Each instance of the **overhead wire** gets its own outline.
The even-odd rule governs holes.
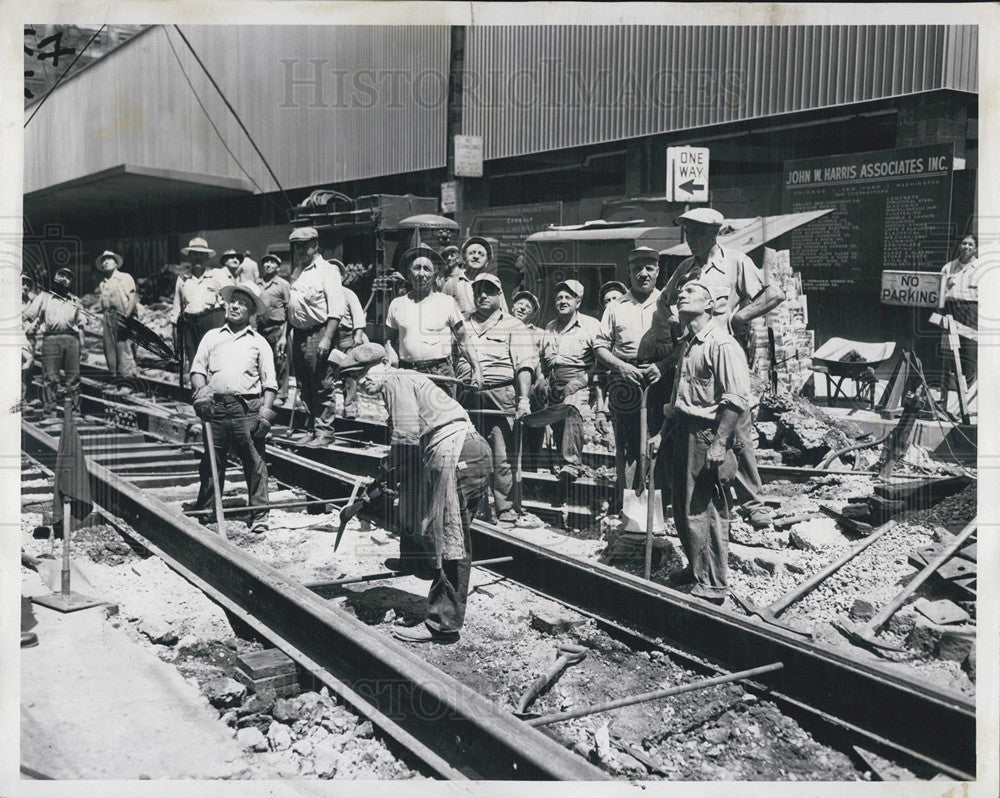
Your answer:
[[[261,194],[267,194],[264,188],[260,185],[243,165],[240,160],[230,147],[215,123],[212,116],[206,108],[192,82],[167,31],[165,25],[162,30],[183,76],[195,99],[220,142],[242,172]]]
[[[289,209],[293,206],[280,182],[263,153],[236,111],[225,95],[221,88],[195,50],[192,44],[177,24],[172,27],[177,31],[213,86],[257,153],[282,195]]]
[[[23,125],[23,129],[26,128],[44,104],[47,99],[69,73],[79,59],[105,28],[107,25],[102,25],[95,33],[83,48],[76,56],[64,72],[58,77],[53,85],[45,93]],[[37,45],[37,33],[35,37]]]

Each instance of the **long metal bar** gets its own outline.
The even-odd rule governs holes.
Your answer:
[[[306,583],[306,587],[321,594],[327,591],[346,585],[406,577],[409,573],[393,571],[383,571],[362,576],[348,577],[326,582]],[[485,560],[479,560],[471,563],[471,567],[484,567],[507,562],[513,558],[507,557],[501,557]]]
[[[469,777],[508,780],[607,780],[609,776],[545,735],[526,727],[522,722],[408,650],[337,608],[226,540],[212,533],[100,466],[91,462],[88,466],[94,498],[136,528],[174,560],[198,574],[243,611],[262,620],[304,654],[350,686],[383,713],[396,719],[401,727]],[[22,422],[22,448],[29,454],[40,454],[43,461],[53,458],[58,443],[50,436]]]
[[[521,540],[504,530],[476,521],[472,528],[472,549],[479,557],[514,556],[513,562],[495,566],[494,571],[557,600],[582,608],[595,616],[667,641],[670,645],[739,670],[764,660],[784,662],[785,668],[762,679],[767,688],[821,717],[831,716],[843,725],[857,727],[872,736],[887,740],[928,763],[943,763],[963,778],[973,778],[976,771],[976,722],[974,701],[965,696],[909,679],[880,663],[801,640],[795,635],[773,626],[763,630],[758,622],[597,562],[581,562],[559,552]]]
[[[559,713],[555,713],[528,720],[529,725],[536,727],[613,710],[689,692],[705,689],[709,687],[750,678],[782,669],[784,663],[777,662],[768,665],[685,684],[602,703],[575,708]]]

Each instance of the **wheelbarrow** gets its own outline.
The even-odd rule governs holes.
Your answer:
[[[839,397],[849,399],[843,388],[844,380],[854,380],[855,396],[859,401],[867,401],[869,408],[874,407],[875,399],[875,370],[890,360],[895,352],[896,342],[860,342],[836,337],[828,340],[817,349],[812,356],[811,370],[826,375],[827,401],[828,407]]]

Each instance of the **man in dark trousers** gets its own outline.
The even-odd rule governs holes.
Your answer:
[[[191,362],[205,333],[222,325],[225,320],[225,312],[220,294],[222,287],[233,284],[227,269],[208,269],[209,259],[215,254],[215,250],[209,248],[205,239],[196,237],[180,252],[190,258],[190,273],[179,276],[176,283],[170,319],[174,326],[174,337],[175,349],[183,349],[184,356]]]
[[[274,358],[278,387],[278,394],[275,401],[276,406],[283,405],[287,401],[288,389],[289,367],[287,352],[287,311],[290,299],[290,289],[288,281],[278,274],[281,266],[280,258],[273,254],[265,254],[260,263],[261,277],[257,283],[263,308],[257,317],[257,330],[269,343]]]
[[[720,286],[696,278],[679,287],[677,308],[683,333],[681,341],[683,355],[676,370],[670,410],[661,430],[650,442],[650,450],[655,453],[661,439],[671,434],[673,442],[670,462],[673,516],[689,566],[670,580],[675,584],[695,584],[691,594],[721,606],[728,592],[727,579],[729,512],[726,484],[735,474],[734,436],[738,420],[749,404],[750,378],[746,360],[736,339],[730,334],[724,320],[713,314],[716,303],[726,301]]]
[[[39,293],[23,312],[24,319],[37,325],[37,336],[41,343],[41,357],[43,372],[43,412],[53,418],[58,412],[57,400],[62,396],[69,398],[74,412],[78,412],[80,404],[80,364],[84,338],[82,312],[78,303],[69,293],[73,275],[69,268],[61,268],[53,277],[51,290]],[[61,369],[64,374],[63,389],[59,388]]]
[[[322,434],[326,428],[322,419],[321,393],[329,355],[335,344],[339,325],[346,308],[341,275],[336,263],[325,260],[320,252],[318,231],[312,226],[293,229],[289,237],[295,269],[292,274],[288,312],[288,320],[292,330],[292,356],[294,373],[301,396],[309,411],[307,431],[295,442],[301,445],[309,444]]]
[[[405,482],[414,483],[421,496],[419,520],[408,535],[401,529],[401,560],[396,567],[432,581],[428,598],[429,610],[424,627],[398,627],[392,632],[397,638],[410,642],[454,643],[464,622],[471,567],[471,524],[484,493],[492,467],[492,453],[487,443],[475,430],[466,411],[423,373],[389,367],[387,350],[379,344],[364,343],[348,352],[340,372],[356,375],[360,392],[382,396],[389,413],[391,451],[386,473]],[[406,450],[418,452],[419,462],[407,462]]]
[[[219,491],[223,490],[228,452],[233,451],[241,461],[248,490],[248,505],[266,508],[249,516],[248,522],[253,533],[262,533],[267,530],[268,476],[264,457],[266,437],[275,414],[272,408],[277,389],[272,352],[267,340],[250,326],[250,317],[262,310],[257,286],[245,285],[223,287],[221,296],[226,303],[224,325],[205,334],[193,359],[190,377],[194,391],[193,404],[199,417],[211,423],[212,440],[219,470]],[[195,509],[206,509],[212,506],[215,494],[207,443],[199,469],[201,482]]]
[[[748,256],[739,250],[719,244],[717,238],[724,220],[721,213],[709,208],[695,208],[681,215],[676,221],[683,227],[692,255],[681,263],[664,287],[659,304],[660,310],[665,310],[674,338],[679,325],[676,309],[679,287],[687,280],[699,275],[702,281],[713,286],[719,296],[713,307],[713,315],[726,324],[730,332],[738,341],[750,366],[753,353],[751,322],[779,305],[785,299],[780,287],[765,285],[763,273]],[[751,413],[748,409],[741,417],[737,426],[735,451],[739,465],[741,508],[754,528],[765,529],[772,524],[771,512],[761,500],[762,488],[755,455],[756,437]],[[669,378],[672,367],[668,358],[657,366],[658,373]]]
[[[122,329],[116,330],[115,317],[118,313],[125,317],[135,317],[138,301],[135,281],[132,276],[120,270],[124,259],[113,251],[105,251],[95,260],[95,266],[103,275],[98,287],[101,308],[104,312],[103,337],[104,352],[108,370],[113,378],[120,377],[134,377],[137,371],[130,338],[128,332]]]

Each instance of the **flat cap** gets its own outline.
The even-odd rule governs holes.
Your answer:
[[[724,222],[724,218],[721,213],[713,209],[706,207],[700,207],[689,210],[675,218],[675,224],[681,225],[686,221],[701,224],[721,227]]]
[[[340,367],[341,372],[348,372],[359,371],[373,364],[386,361],[388,357],[386,350],[381,344],[370,342],[354,347],[349,351],[341,362]]]
[[[527,290],[519,290],[512,298],[511,303],[512,305],[521,299],[526,299],[534,306],[534,312],[537,312],[540,308],[540,303],[538,298],[531,292]]]
[[[578,281],[574,279],[562,280],[554,286],[554,291],[559,292],[560,288],[564,288],[578,298],[582,298],[584,295],[584,286]]]
[[[628,258],[628,262],[630,266],[636,263],[644,263],[650,261],[658,264],[659,258],[659,252],[653,248],[647,247],[639,247],[630,251]]]
[[[729,289],[727,285],[706,280],[700,275],[691,279],[685,280],[681,283],[680,288],[690,285],[696,285],[700,287],[708,293],[713,302],[729,296]]]
[[[276,263],[280,266],[282,261],[278,255],[272,253],[268,253],[263,255],[261,259],[261,264],[262,264],[268,261],[272,261]]]
[[[602,301],[609,290],[617,290],[624,294],[628,293],[629,289],[624,283],[616,280],[611,280],[601,285],[599,292],[599,297]]]
[[[502,284],[498,276],[481,270],[471,281],[473,286],[481,282],[486,282],[494,286],[498,289],[502,291]]]
[[[316,228],[309,226],[292,229],[293,230],[289,236],[289,242],[303,242],[315,240],[318,240],[319,236]]]
[[[487,258],[491,260],[493,256],[492,245],[487,239],[479,236],[471,236],[462,243],[461,251],[464,255],[465,250],[472,245],[477,244],[483,246],[487,254]]]
[[[220,263],[225,263],[225,261],[231,258],[234,258],[241,262],[245,259],[245,255],[231,248],[222,253],[219,259]]]

